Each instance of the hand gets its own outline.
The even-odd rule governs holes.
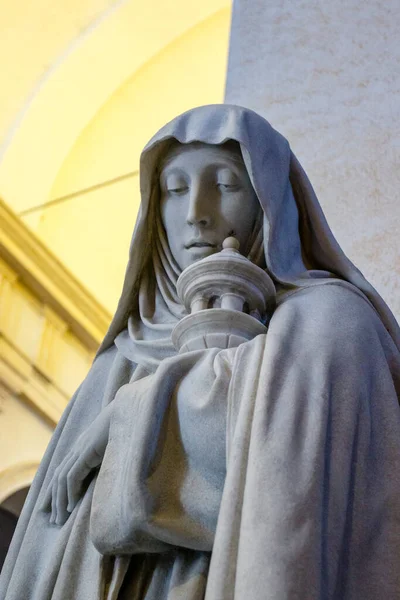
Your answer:
[[[98,416],[84,433],[79,437],[74,445],[56,469],[45,495],[43,506],[44,510],[51,510],[50,523],[54,523],[60,526],[64,524],[75,507],[82,494],[82,483],[91,471],[100,465],[103,459],[109,436],[109,432],[111,412],[111,405],[108,405]]]

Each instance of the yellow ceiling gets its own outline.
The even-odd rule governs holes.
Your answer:
[[[1,72],[7,84],[2,91],[2,104],[0,110],[3,114],[0,163],[0,194],[17,213],[47,200],[56,175],[78,136],[112,94],[141,67],[176,38],[230,4],[229,0],[204,0],[200,2],[153,0],[128,0],[116,2],[95,0],[88,2],[69,1],[65,3],[52,3],[44,1],[20,0],[16,2],[4,2],[0,9],[1,19],[0,38],[2,42],[0,55],[7,68]]]
[[[104,18],[120,3],[115,0],[94,0],[82,2],[82,0],[68,0],[62,3],[51,0],[1,0],[0,5],[0,55],[2,79],[2,90],[0,96],[0,142],[3,143],[8,134],[12,136],[11,130],[17,115],[35,93],[43,77],[44,79],[60,57],[66,52],[73,42],[83,36],[84,32],[95,26],[99,19]]]
[[[151,2],[140,0],[49,3],[42,0],[0,4],[0,57],[13,56],[13,66],[7,65],[4,89],[0,101],[0,195],[6,202],[109,311],[114,309],[120,292],[130,238],[139,205],[138,182],[136,177],[120,178],[137,169],[140,150],[153,133],[163,124],[181,112],[196,105],[223,101],[230,25],[231,0],[203,0],[199,2],[155,0]]]

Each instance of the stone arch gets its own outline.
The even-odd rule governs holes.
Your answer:
[[[0,539],[0,572],[3,565],[24,503],[31,483],[38,465],[34,463],[22,463],[13,468],[0,473],[0,530],[1,534]]]
[[[34,462],[21,462],[0,472],[0,504],[13,494],[26,487],[30,487],[38,467],[40,463]]]

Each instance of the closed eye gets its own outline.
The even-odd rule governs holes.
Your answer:
[[[169,188],[167,189],[168,193],[177,194],[182,194],[187,192],[188,191],[188,187],[186,186],[181,186],[183,187],[179,187]]]
[[[237,189],[239,185],[235,184],[230,184],[221,182],[217,182],[217,187],[223,190],[232,191]]]

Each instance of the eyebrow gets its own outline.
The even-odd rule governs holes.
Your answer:
[[[226,169],[230,169],[234,174],[238,169],[243,170],[247,173],[246,167],[243,161],[239,160],[235,160],[230,157],[225,158],[222,162],[221,159],[207,165],[205,171],[213,169],[217,170]],[[173,166],[165,164],[161,170],[159,176],[160,176],[160,180],[163,179],[171,174],[179,174],[183,176],[188,175],[185,169],[179,166]]]
[[[237,160],[237,161],[232,158],[228,157],[227,160],[230,163],[228,164],[225,162],[219,162],[213,163],[212,167],[213,166],[219,169],[227,168],[231,168],[231,163],[233,163],[233,166],[236,167],[238,166],[241,167],[247,172],[247,170],[243,162],[244,161]]]
[[[159,179],[161,180],[165,180],[168,176],[173,175],[178,175],[185,176],[185,171],[180,167],[164,167],[161,171],[159,175]]]

